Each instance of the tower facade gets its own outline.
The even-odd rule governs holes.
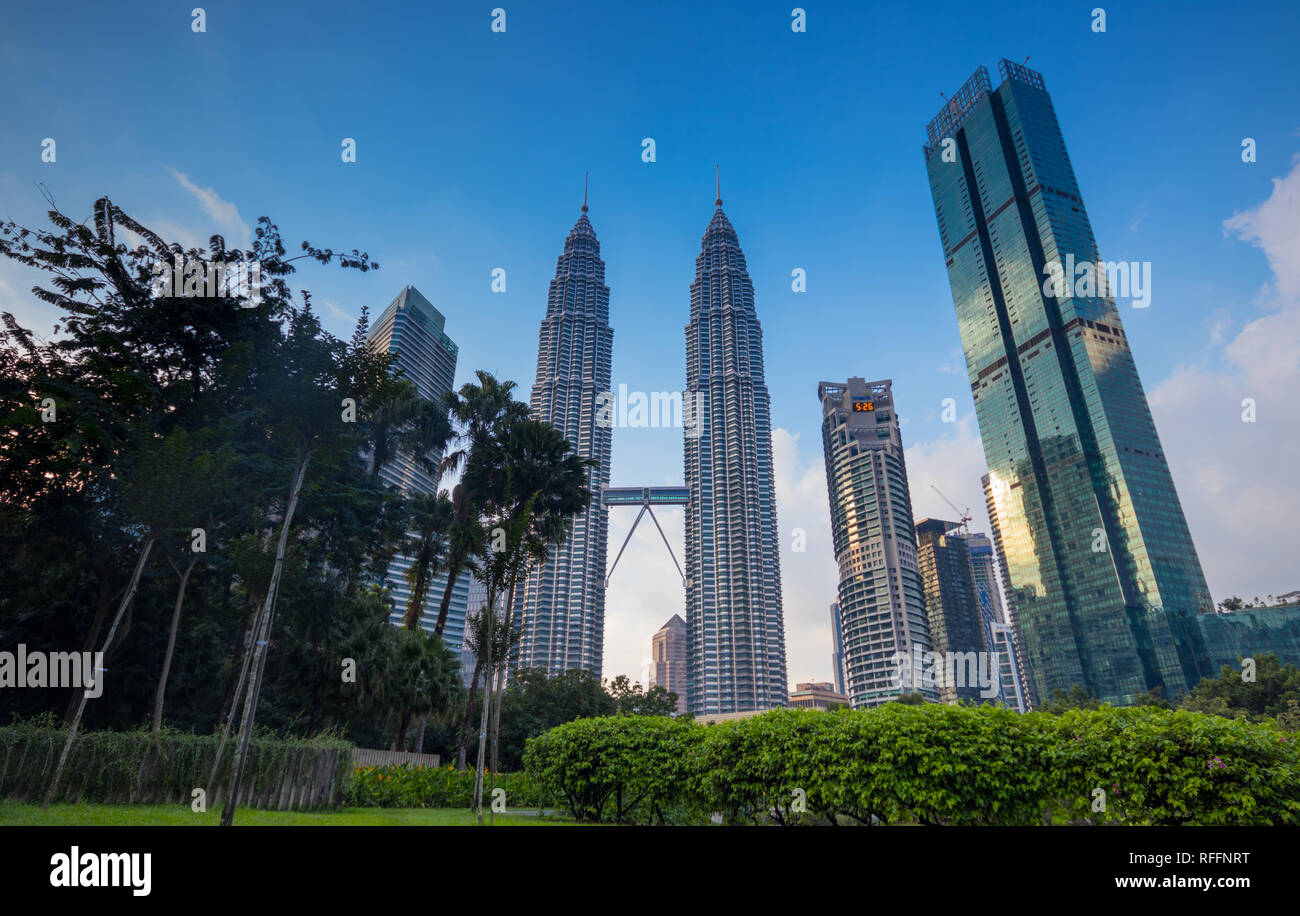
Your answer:
[[[585,195],[581,215],[566,238],[548,294],[547,311],[540,327],[537,374],[531,395],[531,415],[560,429],[578,456],[597,461],[587,471],[587,486],[593,495],[590,507],[574,519],[571,532],[562,544],[551,548],[546,562],[534,567],[516,600],[523,631],[517,658],[520,666],[545,668],[550,673],[571,669],[586,669],[599,676],[602,668],[608,515],[599,497],[610,478],[612,427],[597,422],[598,397],[610,389],[613,331],[609,323],[609,295],[599,243],[588,217]]]
[[[444,331],[445,316],[414,287],[406,286],[373,322],[367,338],[370,346],[393,357],[391,368],[413,382],[421,399],[437,402],[452,390],[459,348]],[[409,453],[399,450],[380,468],[379,475],[385,485],[397,489],[405,496],[437,493],[438,481]],[[463,639],[469,587],[472,577],[467,571],[456,580],[443,633],[444,643],[454,651],[460,651]],[[405,576],[412,562],[408,556],[396,555],[384,579],[396,603],[391,621],[400,625],[410,594],[410,587]],[[443,570],[433,578],[420,619],[421,627],[431,632],[435,627],[448,575]]]
[[[834,552],[839,570],[838,601],[843,648],[844,679],[852,708],[874,707],[914,691],[933,701],[939,698],[934,686],[914,676],[919,657],[932,650],[924,586],[918,566],[916,541],[900,431],[893,405],[891,381],[870,382],[854,377],[843,383],[823,382],[817,387],[823,415],[822,430]]]
[[[686,510],[686,597],[689,664],[688,707],[696,715],[750,711],[788,705],[788,692],[771,441],[770,401],[764,375],[762,333],[755,310],[753,288],[735,230],[724,213],[719,195],[697,259],[686,336],[686,390],[682,401],[692,406],[685,434],[685,479],[691,495]]]
[[[1211,609],[1209,593],[1109,285],[1050,97],[1038,72],[1003,59],[996,91],[982,66],[928,126],[924,153],[989,472],[990,516],[1010,587],[1006,597],[1017,622],[1033,686],[1041,698],[1078,684],[1096,698],[1120,705],[1159,685],[1171,696],[1185,690],[1195,671],[1194,654],[1171,619]]]

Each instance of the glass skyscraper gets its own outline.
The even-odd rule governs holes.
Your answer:
[[[691,289],[690,319],[686,329],[686,387],[683,402],[691,405],[685,433],[685,481],[690,493],[685,519],[689,674],[687,691],[689,712],[698,715],[760,710],[789,704],[771,441],[770,401],[764,374],[762,333],[755,309],[753,288],[736,233],[723,211],[719,193],[712,218],[705,231]]]
[[[547,311],[540,328],[537,373],[531,396],[531,417],[548,422],[562,432],[578,455],[598,462],[588,469],[587,485],[593,496],[589,509],[574,519],[572,529],[561,546],[551,546],[547,561],[533,569],[516,599],[523,631],[516,659],[519,666],[543,668],[552,673],[569,669],[586,669],[599,675],[602,669],[608,516],[600,495],[610,479],[612,427],[597,421],[598,397],[610,389],[613,331],[609,323],[609,295],[599,243],[587,215],[585,194],[580,216],[567,237],[548,292]]]
[[[1170,618],[1210,609],[1210,597],[1116,307],[1103,282],[1097,289],[1052,284],[1056,265],[1099,265],[1100,257],[1050,97],[1039,73],[1003,59],[996,91],[982,66],[928,125],[924,154],[989,472],[987,495],[992,523],[1010,588],[1006,598],[1018,625],[1032,685],[1040,698],[1078,684],[1099,699],[1122,705],[1158,685],[1177,695],[1196,674],[1194,653]]]
[[[372,324],[368,337],[370,345],[393,356],[392,369],[414,383],[421,398],[438,402],[453,388],[458,352],[457,346],[444,332],[445,319],[441,312],[412,286],[406,286]],[[380,469],[380,478],[388,486],[399,490],[404,496],[437,493],[438,481],[409,453],[398,450]],[[455,583],[443,634],[444,643],[454,651],[459,651],[463,640],[467,600],[471,576],[464,572]],[[393,623],[401,624],[410,594],[410,587],[405,576],[411,565],[410,557],[399,555],[393,560],[385,577],[394,600]],[[431,632],[435,625],[448,578],[444,570],[433,578],[420,619],[421,627]]]
[[[834,553],[839,570],[838,601],[846,692],[853,708],[871,707],[897,699],[901,694],[920,693],[928,700],[938,700],[936,689],[918,676],[924,653],[932,651],[924,585],[918,565],[917,548],[903,451],[890,380],[871,382],[855,377],[843,383],[820,382],[817,394],[822,407],[822,432]]]

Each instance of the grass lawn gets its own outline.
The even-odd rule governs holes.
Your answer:
[[[219,808],[196,814],[186,805],[139,805],[57,804],[43,811],[40,805],[0,799],[0,826],[216,826],[219,820]],[[252,826],[471,826],[477,823],[474,813],[468,809],[370,808],[345,808],[337,812],[278,812],[239,807],[236,811],[235,825]],[[515,826],[541,826],[567,823],[559,817],[499,814],[495,818],[496,825]]]

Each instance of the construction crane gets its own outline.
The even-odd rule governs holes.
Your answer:
[[[960,518],[959,527],[963,536],[969,535],[968,524],[971,518],[969,507],[963,511],[934,485],[930,485],[950,507],[959,514]]]

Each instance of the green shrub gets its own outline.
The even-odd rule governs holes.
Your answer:
[[[350,807],[470,808],[473,804],[475,773],[472,769],[458,770],[451,766],[431,767],[403,765],[355,768],[351,789],[344,803]],[[525,773],[497,773],[494,787],[504,789],[506,804],[511,808],[555,808],[558,801]],[[484,781],[484,806],[491,804],[490,781]]]
[[[1076,821],[1146,825],[1300,824],[1300,741],[1274,726],[1180,710],[1104,707],[1092,712],[1073,711],[1060,715],[1055,766],[1060,782],[1063,815]],[[1104,791],[1105,811],[1094,811],[1098,787]]]
[[[590,821],[608,820],[619,823],[678,823],[702,820],[706,812],[693,809],[693,766],[702,737],[700,727],[691,722],[658,716],[618,716],[570,721],[528,741],[524,756],[525,772],[562,801],[576,819]]]
[[[1030,825],[1050,823],[1195,824],[1300,824],[1300,741],[1270,725],[1153,708],[1073,710],[1062,715],[1024,714],[989,706],[910,705],[893,703],[865,711],[780,710],[709,726],[679,719],[613,717],[576,720],[529,741],[525,771],[557,796],[579,820],[630,823],[699,823],[716,811],[731,823]],[[1095,787],[1106,789],[1106,810],[1093,811]]]

